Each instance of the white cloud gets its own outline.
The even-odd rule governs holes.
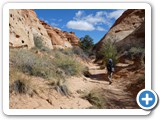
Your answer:
[[[104,23],[105,22],[105,18],[101,16],[97,17],[99,16],[88,15],[88,16],[84,18],[84,20],[92,24]]]
[[[103,27],[97,26],[96,30],[101,31],[106,31]]]
[[[69,28],[79,30],[90,31],[95,30],[94,26],[91,24],[85,21],[74,21],[72,20],[68,22],[66,26]]]
[[[81,17],[83,13],[83,11],[79,11],[75,14],[76,16],[77,17]]]
[[[75,14],[77,15],[74,17],[75,20],[80,21],[85,21],[91,24],[96,24],[105,23],[106,19],[106,16],[107,12],[103,11],[96,12],[94,16],[94,14],[84,15],[84,12],[83,11],[79,11]]]
[[[51,22],[51,26],[56,27],[54,26],[58,26],[58,24],[53,22]]]
[[[112,18],[116,19],[122,15],[122,13],[126,10],[122,9],[121,10],[117,10],[110,13],[109,12],[108,18],[112,19]]]
[[[67,25],[65,25],[69,28],[78,30],[93,31],[91,30],[105,31],[105,29],[103,27],[107,27],[105,26],[111,27],[112,23],[112,19],[116,19],[115,20],[125,11],[121,9],[122,10],[117,10],[112,12],[104,11],[99,11],[94,14],[90,14],[86,15],[84,11],[77,11],[79,12],[75,13],[75,16],[72,20],[68,21]],[[104,26],[102,27],[101,27],[98,25],[102,25]]]
[[[87,15],[85,15],[84,11],[77,11],[79,12],[75,13],[75,18],[74,16],[73,20],[69,21],[66,26],[69,28],[73,29],[80,30],[90,31],[95,30],[96,26],[97,25],[101,25],[99,24],[105,23],[106,19],[105,16],[106,18],[106,12],[102,11],[97,12],[95,15],[91,14]],[[98,28],[97,30],[103,31],[103,29],[99,27]]]
[[[105,11],[100,11],[96,12],[96,15],[94,15],[98,17],[101,16],[109,14]]]

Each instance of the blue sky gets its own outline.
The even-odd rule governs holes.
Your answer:
[[[95,44],[96,43],[108,32],[109,28],[113,25],[115,21],[125,10],[121,9],[80,9],[35,9],[35,11],[37,14],[38,18],[44,21],[54,27],[60,28],[61,30],[69,32],[73,31],[79,38],[84,37],[85,35],[89,35],[93,40]]]

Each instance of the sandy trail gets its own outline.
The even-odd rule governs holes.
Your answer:
[[[125,85],[131,82],[131,79],[125,79],[119,75],[113,75],[113,82],[110,86],[108,81],[107,80],[107,74],[106,69],[100,69],[100,67],[98,64],[90,63],[89,67],[89,71],[91,74],[91,76],[87,78],[88,77],[72,77],[68,79],[66,83],[69,90],[71,94],[67,97],[62,95],[55,90],[48,87],[47,82],[44,80],[39,80],[39,78],[33,78],[35,83],[44,88],[46,88],[40,91],[35,95],[31,96],[27,95],[14,94],[10,93],[10,108],[21,108],[40,109],[66,109],[64,108],[71,109],[83,109],[88,108],[93,106],[87,100],[83,99],[82,100],[82,95],[88,93],[92,90],[94,90],[98,89],[102,91],[107,100],[106,102],[107,104],[106,108],[110,109],[114,109],[119,108],[119,109],[128,108],[137,108],[137,105],[135,99],[126,91],[125,90]],[[132,78],[130,77],[135,75],[134,74],[130,74],[128,73],[126,77],[129,76],[128,78]]]
[[[128,108],[137,108],[137,105],[135,100],[130,93],[129,93],[124,89],[126,89],[125,85],[130,83],[131,82],[129,79],[125,79],[120,77],[115,79],[113,74],[113,82],[110,86],[109,83],[109,81],[107,79],[107,74],[106,69],[100,69],[100,66],[97,64],[90,64],[89,69],[90,74],[91,72],[91,76],[88,78],[84,77],[82,81],[82,78],[76,79],[78,78],[74,78],[69,81],[70,90],[73,91],[74,95],[76,95],[76,97],[79,97],[79,94],[77,95],[76,91],[80,91],[85,93],[90,91],[94,89],[101,89],[101,90],[107,99],[107,102],[106,100],[108,107],[106,108],[121,108],[119,109]],[[134,74],[131,73],[130,75],[128,72],[128,78],[130,77],[134,77]],[[118,76],[117,74],[116,78]]]

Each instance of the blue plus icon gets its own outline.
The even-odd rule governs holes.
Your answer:
[[[139,106],[143,109],[148,110],[153,108],[153,106],[154,108],[157,103],[157,95],[154,91],[150,90],[142,90],[138,93],[137,98],[137,102]]]
[[[151,98],[150,99],[149,94],[146,93],[146,97],[141,99],[143,100],[141,101],[145,101],[145,104],[148,105],[149,105],[149,101],[153,101],[153,98]]]

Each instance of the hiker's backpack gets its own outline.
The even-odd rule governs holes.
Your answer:
[[[116,71],[115,70],[113,66],[112,67],[112,72]]]
[[[107,70],[111,72],[114,72],[114,68],[112,59],[109,59],[107,66]]]

